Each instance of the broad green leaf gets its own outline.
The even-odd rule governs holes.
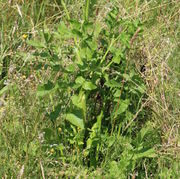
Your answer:
[[[53,90],[55,86],[52,82],[48,81],[48,83],[40,86],[38,86],[37,91],[37,96],[41,96],[41,97],[48,94]]]
[[[91,40],[87,41],[87,43],[90,49],[93,50],[93,51],[97,49],[97,42],[96,41],[92,41],[92,38]],[[91,51],[91,53],[92,53],[92,52]]]
[[[82,24],[78,21],[74,19],[72,20],[73,19],[69,20],[70,23],[73,29],[79,30],[80,29]]]
[[[65,22],[61,22],[59,26],[58,27],[58,35],[56,32],[55,35],[60,37],[60,38],[65,39],[68,38],[66,39],[71,38],[73,37],[71,30],[70,29],[70,28],[67,27],[64,23]]]
[[[128,42],[130,42],[130,38],[129,34],[128,34],[124,32],[122,32],[120,36],[120,41],[121,41],[123,45],[127,46],[129,48],[130,47],[130,43]]]
[[[100,115],[97,116],[97,122],[98,128],[100,131],[101,127],[101,124],[103,116],[103,111],[101,111]]]
[[[86,48],[82,48],[78,51],[80,51],[80,54],[82,59],[85,58],[86,58]]]
[[[72,103],[77,107],[81,109],[82,109],[83,113],[83,118],[86,119],[86,99],[85,95],[83,91],[80,91],[80,92],[78,96],[76,95],[72,96]]]
[[[90,22],[85,21],[83,24],[83,27],[82,25],[84,33],[89,34],[91,35],[93,31],[93,24],[94,23]]]
[[[103,116],[103,111],[101,111],[100,115],[97,116],[97,122],[95,123],[94,124],[91,129],[90,136],[87,141],[87,145],[86,149],[90,149],[92,147],[96,147],[99,143],[100,138],[101,124]]]
[[[137,136],[135,141],[137,144],[138,146],[139,144],[140,143],[141,143],[145,137],[146,136],[152,132],[153,130],[153,128],[151,122],[147,122],[145,126],[141,129]]]
[[[67,32],[71,32],[70,31],[64,23],[65,22],[61,22],[59,26],[58,27],[58,32],[61,34],[66,34]]]
[[[38,48],[46,48],[46,45],[43,43],[39,41],[33,40],[28,40],[27,43],[28,45]]]
[[[75,90],[76,90],[82,86],[80,83],[76,83],[78,84],[75,84],[71,87]]]
[[[50,58],[50,54],[48,52],[44,51],[43,51],[39,53],[37,52],[33,53],[33,56],[39,56],[43,58]]]
[[[98,38],[99,35],[102,29],[102,24],[101,24],[97,22],[95,25],[94,33],[94,37],[95,39]]]
[[[57,119],[60,113],[61,109],[61,105],[59,104],[54,108],[56,109],[49,114],[48,115],[49,118],[53,121]]]
[[[83,62],[81,58],[80,50],[76,47],[75,46],[74,51],[77,57],[77,59],[76,63],[79,65],[83,66]]]
[[[138,151],[138,153],[134,155],[133,159],[136,160],[140,158],[144,158],[145,157],[149,158],[153,158],[157,156],[154,149],[153,148],[145,150],[143,149],[145,151],[140,150],[142,151]]]
[[[86,119],[86,97],[84,93],[85,92],[81,92],[79,96],[81,100],[81,104],[83,111],[84,119]]]
[[[112,60],[113,60],[114,63],[119,64],[121,59],[120,56],[114,56]]]
[[[117,89],[113,96],[117,98],[121,95],[121,90]]]
[[[81,104],[79,104],[79,96],[75,95],[73,96],[72,97],[72,103],[76,106],[80,108],[82,108]]]
[[[23,149],[26,153],[28,149],[29,154],[32,156],[36,156],[36,153],[39,147],[39,144],[34,140],[30,142],[28,146],[26,142],[25,144],[24,142]]]
[[[86,60],[91,60],[93,55],[93,51],[91,49],[87,48],[84,49],[85,57],[86,58],[88,59]]]
[[[114,88],[115,87],[119,88],[123,85],[122,84],[121,82],[117,82],[117,81],[113,79],[111,80],[106,81],[105,85],[108,87],[110,87]]]
[[[78,30],[74,29],[71,31],[74,37],[77,37],[82,38],[83,36],[81,32]]]
[[[66,119],[72,124],[82,129],[84,129],[84,124],[83,119],[82,119],[78,117],[72,113],[68,113],[66,116]]]
[[[93,90],[97,88],[96,85],[95,85],[91,82],[85,81],[83,85],[83,89],[88,90]]]
[[[50,141],[53,137],[54,131],[50,128],[45,128],[43,129],[44,135],[45,140]]]
[[[75,72],[76,68],[74,64],[71,64],[67,66],[66,69],[68,72]]]
[[[79,95],[76,95],[72,96],[72,100],[73,104],[79,108],[83,109],[85,112],[86,107],[86,103],[85,94],[82,92],[81,91]]]
[[[117,115],[121,114],[126,111],[129,105],[129,100],[120,100],[119,105],[117,112]]]
[[[78,76],[75,81],[78,85],[79,84],[84,85],[82,84],[86,81],[85,80],[82,76]]]

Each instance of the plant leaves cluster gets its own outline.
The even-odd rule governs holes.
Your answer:
[[[61,152],[54,154],[67,162],[69,161],[68,156],[75,153],[74,162],[88,166],[95,167],[104,163],[107,167],[109,171],[119,169],[122,177],[126,176],[127,172],[132,172],[135,168],[138,161],[145,157],[152,158],[156,156],[153,145],[146,143],[146,135],[148,136],[150,128],[146,127],[136,134],[134,134],[134,130],[136,123],[132,122],[130,126],[126,127],[131,121],[137,112],[141,107],[146,88],[142,79],[135,69],[132,63],[129,62],[127,55],[131,45],[130,42],[137,30],[141,25],[138,20],[133,21],[128,19],[122,19],[118,17],[118,9],[114,7],[108,14],[102,23],[86,17],[82,22],[74,19],[68,19],[61,22],[57,25],[57,29],[52,32],[45,30],[40,34],[41,40],[32,40],[27,43],[36,49],[35,57],[41,61],[40,66],[51,70],[51,78],[44,84],[39,86],[37,90],[37,95],[42,99],[49,97],[53,102],[52,111],[48,111],[47,118],[50,118],[56,129],[46,129],[45,132],[46,138],[46,142],[50,144],[55,143],[57,144],[56,150]],[[110,155],[114,147],[119,148],[114,152],[115,157]],[[107,156],[111,162],[107,164]],[[57,130],[59,126],[61,133]],[[53,140],[49,137],[53,135]]]

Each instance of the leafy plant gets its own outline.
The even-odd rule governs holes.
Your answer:
[[[125,168],[131,164],[135,170],[136,161],[141,158],[155,156],[153,148],[142,149],[144,143],[141,143],[146,132],[141,131],[137,136],[135,147],[133,147],[132,140],[136,137],[131,135],[133,124],[131,121],[141,106],[143,97],[145,93],[145,86],[143,81],[140,76],[136,71],[132,63],[128,61],[127,54],[135,37],[140,31],[141,23],[137,20],[133,21],[128,19],[123,19],[118,17],[119,9],[115,8],[109,12],[103,23],[94,20],[89,17],[89,6],[90,1],[87,0],[86,3],[83,21],[71,19],[65,3],[61,1],[66,13],[66,19],[59,24],[54,32],[51,32],[47,29],[40,33],[39,40],[35,40],[27,41],[27,43],[37,49],[33,55],[41,61],[40,65],[44,66],[51,71],[52,76],[46,83],[38,87],[37,94],[42,100],[46,95],[52,100],[53,108],[52,112],[48,111],[46,116],[52,120],[55,127],[59,124],[63,131],[61,135],[54,134],[54,141],[60,141],[63,135],[63,140],[60,144],[70,152],[72,151],[80,156],[75,159],[76,162],[83,163],[93,167],[101,164],[102,160],[102,155],[108,155],[108,150],[104,152],[103,146],[109,143],[108,147],[113,146],[113,136],[119,140],[127,137],[129,149],[123,147],[119,154],[122,158],[118,161],[121,163],[125,162]],[[113,160],[112,165],[120,165]],[[63,152],[62,146],[60,156]]]

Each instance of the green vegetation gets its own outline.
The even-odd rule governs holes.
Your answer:
[[[162,1],[120,0],[101,1],[91,0],[42,0],[23,1],[19,0],[10,1],[0,0],[0,7],[1,12],[0,21],[1,26],[0,49],[0,163],[0,178],[110,178],[114,179],[133,178],[180,178],[180,136],[179,131],[180,107],[180,56],[179,49],[180,33],[179,12],[180,2],[166,0]]]

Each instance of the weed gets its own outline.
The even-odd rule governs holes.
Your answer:
[[[179,22],[179,1],[103,1],[89,0],[81,1],[77,0],[73,1],[60,0],[48,1],[1,1],[0,3],[0,9],[3,13],[0,18],[1,28],[0,49],[0,71],[1,75],[0,92],[0,160],[2,164],[0,168],[0,177],[5,178],[13,177],[48,178],[125,178],[129,177],[136,178],[179,178],[179,133],[178,129],[179,123],[179,67],[179,52]]]

